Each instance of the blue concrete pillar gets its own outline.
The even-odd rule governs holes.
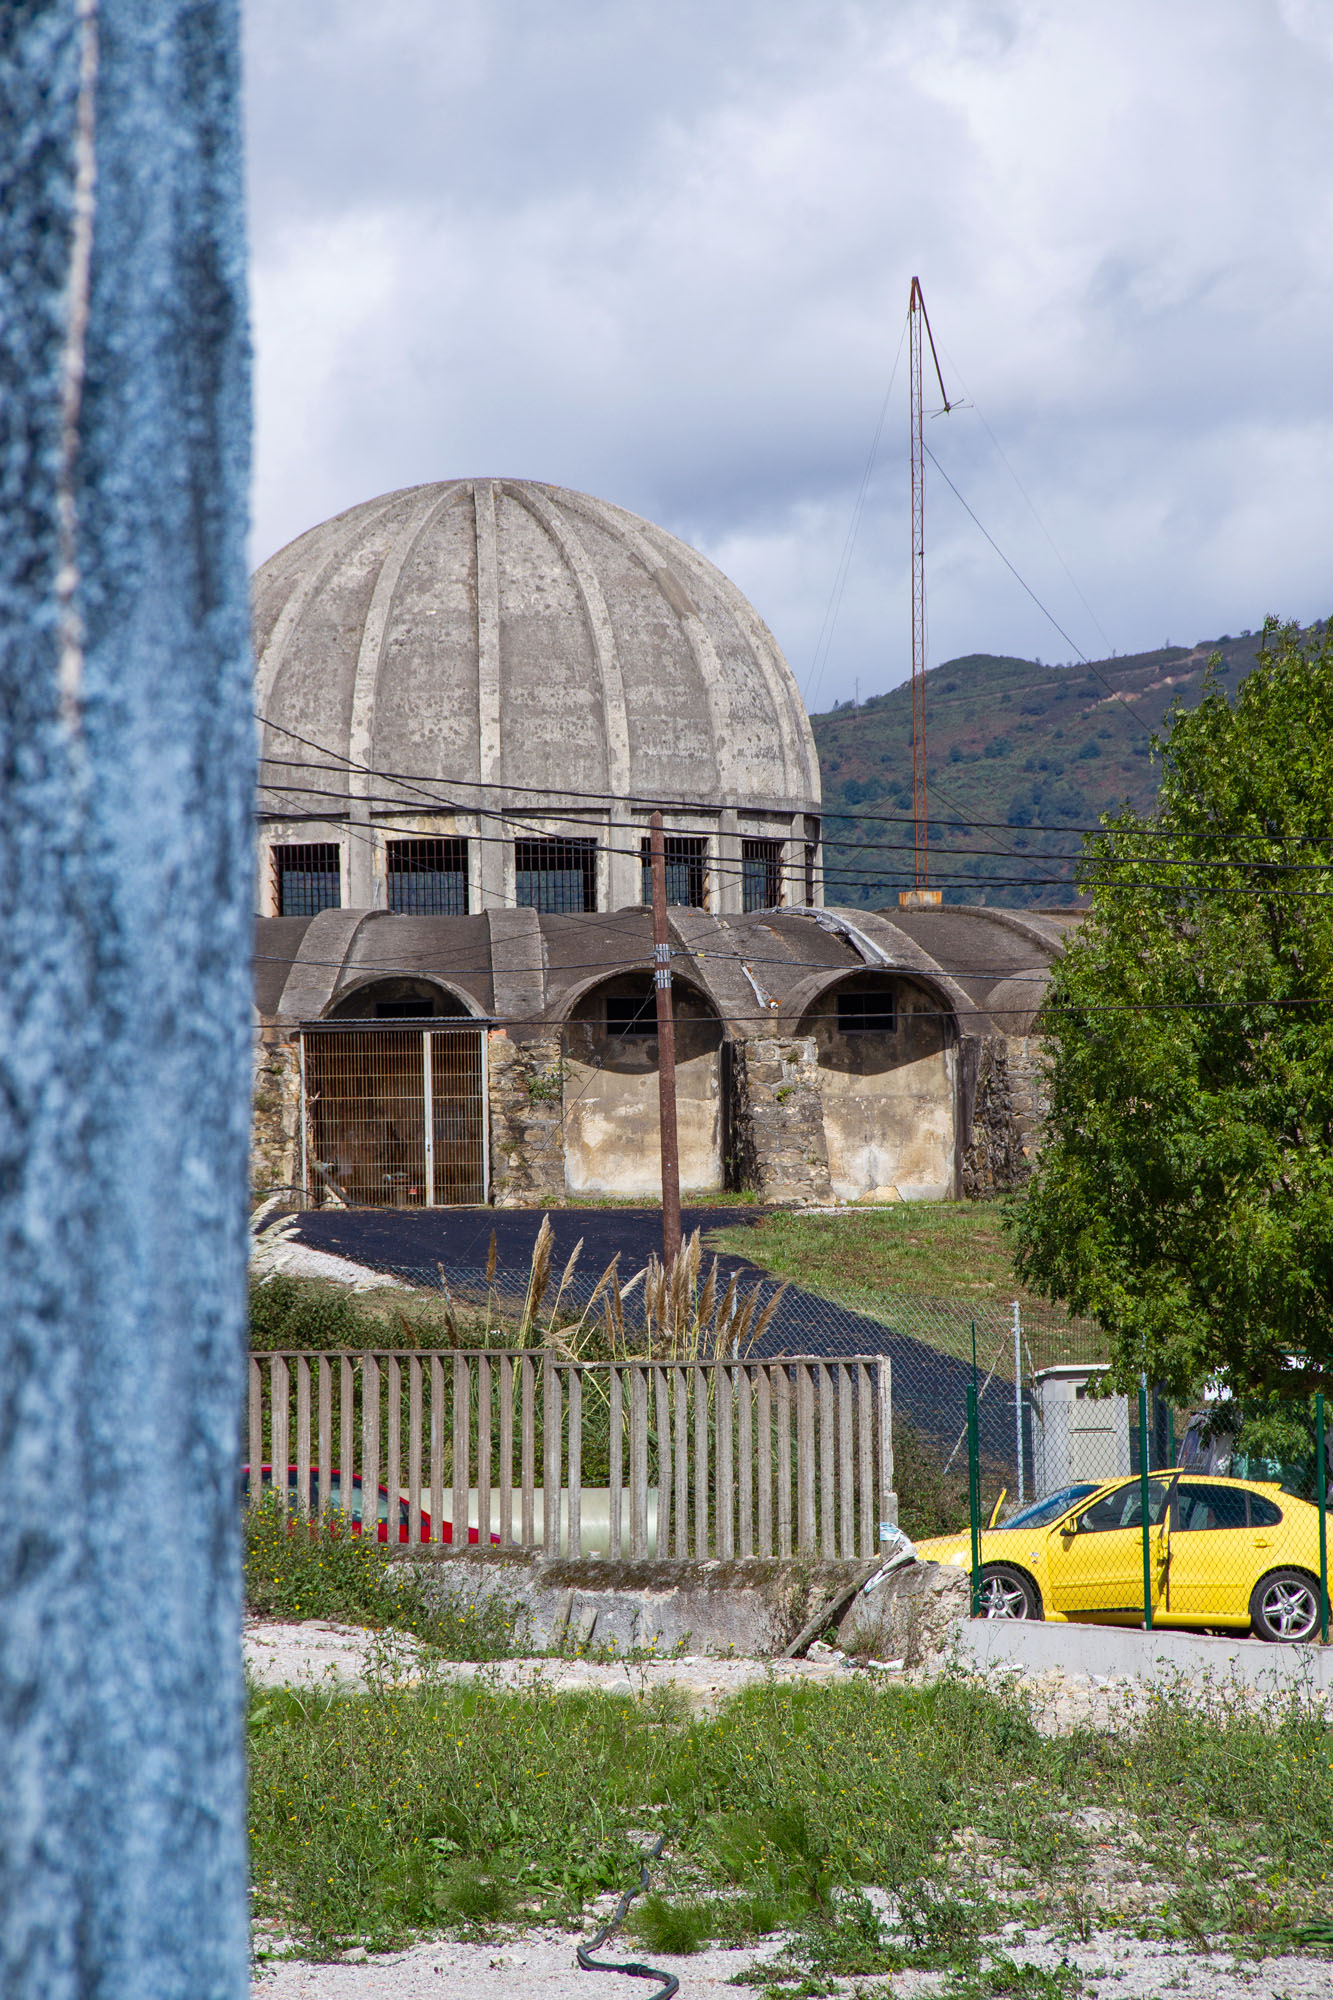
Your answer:
[[[243,1338],[252,748],[244,539],[249,415],[236,9],[230,0],[5,0],[0,23],[0,746],[0,1990],[8,2000],[239,2000],[246,1987],[240,1572],[236,1495]]]

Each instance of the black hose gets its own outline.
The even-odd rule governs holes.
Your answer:
[[[663,1982],[655,1994],[648,1996],[648,2000],[673,2000],[679,1991],[679,1980],[674,1975],[641,1963],[597,1960],[591,1954],[601,1948],[623,1921],[633,1899],[651,1886],[646,1860],[660,1858],[665,1836],[660,1836],[646,1857],[640,1856],[641,1883],[623,1894],[612,1916],[587,1945],[580,1944],[577,1949],[577,1963],[585,1971],[611,1971],[634,1977],[655,1979]]]

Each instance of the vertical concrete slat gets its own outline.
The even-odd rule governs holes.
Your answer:
[[[444,1432],[445,1386],[443,1362],[438,1354],[431,1354],[430,1365],[430,1511],[432,1541],[438,1544],[443,1540],[444,1476]]]
[[[535,1364],[531,1355],[524,1352],[519,1361],[521,1407],[520,1475],[521,1483],[521,1545],[529,1549],[535,1545]]]
[[[654,1371],[657,1449],[657,1492],[658,1496],[655,1552],[658,1559],[666,1559],[670,1553],[670,1521],[672,1506],[671,1434],[667,1369],[659,1365]]]
[[[380,1423],[380,1369],[376,1354],[365,1352],[362,1358],[362,1462],[361,1467],[362,1533],[373,1537],[377,1534],[378,1510]]]
[[[673,1456],[674,1462],[675,1508],[673,1553],[677,1559],[687,1559],[689,1551],[688,1377],[684,1368],[679,1366],[672,1369],[674,1414]],[[664,1553],[661,1535],[659,1531],[659,1554]]]
[[[757,1372],[756,1397],[757,1555],[767,1558],[773,1555],[772,1371],[768,1365],[762,1363]]]
[[[894,1476],[892,1441],[892,1417],[891,1364],[888,1357],[879,1357],[877,1369],[878,1380],[877,1409],[878,1453],[877,1485],[878,1489],[877,1543],[886,1529],[897,1525],[897,1501],[893,1486]]]
[[[270,1394],[271,1428],[270,1457],[272,1489],[279,1497],[279,1504],[285,1512],[291,1505],[288,1471],[291,1461],[289,1419],[289,1377],[287,1361],[282,1355],[274,1355],[270,1362]]]
[[[330,1504],[332,1467],[332,1361],[328,1355],[320,1355],[317,1362],[318,1376],[317,1400],[318,1416],[317,1443],[318,1477],[317,1505],[320,1516],[327,1516]]]
[[[732,1423],[733,1383],[729,1363],[714,1363],[715,1480],[716,1554],[721,1559],[731,1559],[735,1553],[733,1516],[734,1476]]]
[[[863,1560],[875,1556],[878,1546],[878,1531],[875,1505],[873,1444],[874,1412],[871,1371],[865,1362],[859,1362],[857,1368],[859,1553]]]
[[[828,1560],[836,1556],[834,1409],[832,1371],[828,1364],[820,1363],[818,1369],[820,1427],[819,1434],[820,1487],[820,1553]]]
[[[296,1508],[299,1513],[308,1515],[310,1511],[310,1495],[312,1456],[312,1441],[311,1374],[309,1357],[303,1353],[294,1356],[296,1376]]]
[[[451,1529],[452,1547],[467,1547],[469,1506],[470,1382],[469,1357],[457,1350],[454,1355],[452,1380]]]
[[[613,1361],[608,1368],[609,1447],[609,1554],[612,1559],[619,1559],[622,1552],[622,1499],[623,1477],[623,1386],[620,1368]]]
[[[402,1373],[400,1358],[392,1352],[387,1358],[385,1371],[386,1389],[386,1431],[387,1539],[391,1545],[398,1544],[400,1533],[400,1506],[402,1479]]]
[[[647,1441],[648,1415],[648,1364],[631,1363],[628,1370],[630,1381],[630,1560],[644,1561],[647,1554],[647,1494],[648,1490]]]
[[[543,1360],[543,1475],[544,1549],[548,1558],[560,1555],[561,1529],[562,1400],[560,1377],[552,1358],[548,1353]]]
[[[260,1361],[251,1357],[248,1370],[249,1393],[248,1402],[248,1502],[251,1507],[257,1506],[262,1498],[263,1430],[263,1373]]]
[[[409,1378],[408,1459],[408,1533],[409,1543],[415,1545],[421,1541],[421,1495],[423,1462],[423,1365],[420,1355],[410,1355],[408,1361]]]
[[[478,1514],[477,1527],[478,1545],[483,1548],[490,1547],[492,1508],[492,1367],[490,1356],[483,1353],[477,1357],[477,1508]]]
[[[741,1362],[736,1372],[737,1406],[737,1553],[743,1559],[753,1556],[753,1470],[752,1383],[748,1366]]]
[[[786,1363],[779,1363],[774,1367],[775,1417],[777,1449],[778,1517],[778,1556],[789,1559],[793,1551],[792,1528],[791,1381]]]
[[[840,1361],[837,1365],[838,1385],[838,1441],[840,1554],[845,1559],[853,1559],[856,1553],[856,1533],[853,1466],[853,1412],[851,1364]]]
[[[338,1411],[340,1430],[339,1475],[339,1506],[347,1521],[351,1519],[353,1476],[355,1469],[354,1412],[355,1401],[353,1360],[350,1354],[344,1353],[339,1358],[339,1402]]]
[[[800,1555],[809,1556],[815,1553],[816,1526],[815,1509],[815,1474],[814,1387],[811,1364],[802,1362],[796,1365],[796,1413],[797,1545]]]
[[[697,1365],[691,1368],[694,1427],[694,1551],[696,1559],[706,1559],[709,1552],[709,1500],[708,1493],[709,1471],[709,1411],[707,1377],[703,1368]]]
[[[499,1360],[499,1493],[500,1516],[499,1531],[501,1548],[509,1548],[513,1541],[513,1432],[515,1377],[514,1362],[506,1353]]]
[[[572,1560],[582,1556],[581,1503],[582,1481],[582,1410],[583,1392],[582,1369],[574,1364],[567,1369],[568,1432],[568,1553]]]

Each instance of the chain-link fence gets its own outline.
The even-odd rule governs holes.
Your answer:
[[[851,1305],[769,1277],[737,1260],[724,1260],[709,1315],[676,1335],[679,1358],[885,1355],[891,1361],[894,1471],[901,1525],[926,1553],[970,1567],[979,1613],[1191,1629],[1283,1640],[1317,1639],[1329,1624],[1323,1440],[1300,1467],[1245,1456],[1224,1436],[1210,1437],[1206,1410],[1180,1409],[1146,1388],[1140,1399],[1107,1392],[1105,1342],[1096,1326],[1035,1304],[886,1295]],[[393,1265],[394,1274],[440,1293],[442,1341],[472,1344],[554,1344],[572,1358],[662,1351],[662,1328],[641,1276],[613,1286],[586,1272],[551,1273],[535,1297],[530,1269]],[[730,1307],[723,1311],[722,1286],[737,1278]]]

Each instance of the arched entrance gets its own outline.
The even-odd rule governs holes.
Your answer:
[[[603,1192],[657,1199],[660,1194],[660,1145],[658,1051],[654,989],[650,972],[613,975],[582,995],[569,1014],[564,1033],[564,1132],[566,1184],[571,1193]],[[720,1188],[723,1179],[722,1026],[710,1002],[694,988],[677,980],[673,989],[676,1041],[677,1116],[681,1188],[700,1193]]]
[[[816,1043],[830,1182],[838,1200],[948,1199],[956,1192],[955,1146],[957,1035],[952,1007],[928,986],[907,976],[866,970],[831,984],[806,1009],[799,1031]]]
[[[488,1192],[486,1029],[453,993],[429,980],[400,978],[370,982],[343,996],[322,1022],[303,1026],[301,1036],[304,1105],[303,1183],[312,1203],[339,1201],[358,1206],[434,1206],[485,1202]]]

